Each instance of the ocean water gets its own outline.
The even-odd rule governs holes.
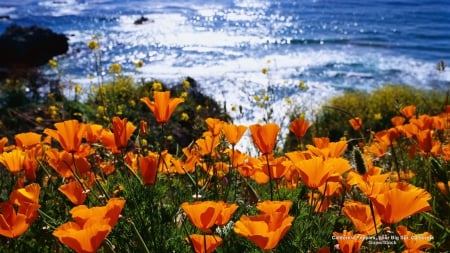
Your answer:
[[[189,76],[197,80],[203,92],[226,104],[228,108],[241,106],[244,113],[234,112],[237,123],[249,124],[258,122],[264,115],[265,111],[255,105],[254,96],[259,95],[269,86],[274,93],[269,100],[274,109],[273,120],[287,125],[285,114],[299,108],[311,117],[322,101],[347,89],[373,90],[389,83],[403,84],[423,88],[448,90],[450,86],[449,68],[442,72],[437,70],[438,61],[443,61],[450,66],[450,1],[444,0],[375,0],[367,1],[345,0],[296,0],[284,1],[240,0],[124,0],[0,0],[0,16],[9,16],[0,20],[0,33],[11,24],[46,26],[69,37],[70,51],[58,59],[66,82],[83,84],[87,88],[92,81],[89,77],[96,74],[94,54],[86,47],[89,40],[97,37],[101,48],[102,75],[104,79],[112,78],[107,69],[111,63],[119,63],[125,72],[147,80],[158,80],[168,83],[176,83]],[[150,21],[136,26],[134,21],[143,15]],[[302,92],[298,86],[299,81],[306,83],[308,89]],[[143,61],[143,67],[137,70],[134,66],[135,61]],[[262,68],[268,68],[268,74],[262,74]],[[292,103],[288,104],[286,98],[290,99]]]

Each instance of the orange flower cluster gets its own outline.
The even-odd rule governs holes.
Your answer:
[[[162,176],[171,179],[183,177],[191,183],[192,202],[181,203],[181,209],[200,233],[187,235],[187,239],[195,252],[212,252],[220,246],[224,240],[217,232],[227,226],[232,226],[235,233],[248,239],[263,251],[275,249],[294,223],[294,217],[289,215],[293,202],[289,200],[273,200],[273,196],[282,196],[280,192],[300,189],[308,204],[309,212],[322,214],[328,211],[339,209],[352,225],[352,229],[332,233],[336,248],[343,252],[358,252],[371,236],[379,235],[392,226],[396,228],[395,232],[404,239],[403,244],[406,249],[414,251],[432,247],[430,233],[413,234],[407,227],[398,225],[416,214],[431,210],[431,194],[426,190],[412,184],[415,174],[397,167],[395,172],[389,166],[377,167],[376,159],[385,157],[397,147],[407,148],[410,158],[419,157],[423,159],[437,158],[450,162],[450,145],[448,141],[449,111],[438,116],[418,115],[413,105],[401,109],[401,115],[392,119],[393,127],[387,130],[373,133],[368,143],[349,148],[347,140],[333,141],[326,137],[314,137],[311,144],[303,145],[310,123],[302,118],[293,120],[288,128],[302,144],[299,149],[281,155],[277,148],[280,126],[274,123],[258,124],[247,126],[231,124],[215,118],[206,118],[205,123],[208,130],[186,147],[180,149],[181,155],[177,156],[166,150],[151,151],[140,149],[130,149],[137,127],[126,118],[113,117],[109,128],[96,124],[68,120],[54,124],[54,129],[46,128],[42,135],[34,133],[22,133],[15,136],[15,145],[7,145],[8,138],[0,138],[0,164],[18,181],[8,200],[0,204],[0,235],[10,238],[18,237],[27,231],[30,225],[38,217],[40,184],[35,183],[37,172],[45,165],[48,170],[46,180],[57,179],[52,181],[62,196],[73,206],[70,211],[73,220],[57,227],[52,233],[63,244],[78,252],[94,252],[99,249],[105,239],[119,220],[126,201],[116,197],[123,188],[122,184],[115,182],[116,191],[110,193],[105,187],[110,177],[117,172],[131,180],[137,178],[144,189],[151,189]],[[153,92],[154,102],[146,97],[140,100],[150,108],[160,126],[167,124],[176,107],[185,100],[178,98],[170,98],[170,92]],[[260,154],[253,157],[235,148],[247,132]],[[450,184],[446,172],[440,173],[435,172],[436,188],[448,195]],[[256,215],[243,215],[233,222],[233,217],[240,206],[235,203],[245,203],[245,211],[255,208],[260,212]],[[353,130],[363,132],[363,119],[356,117],[349,120]],[[139,123],[139,135],[136,140],[144,139],[149,132],[145,120]],[[258,193],[259,189],[267,189],[267,183],[270,188],[270,200],[263,201]],[[411,240],[417,237],[426,237],[430,240]],[[353,151],[353,160],[346,155]],[[216,201],[205,200],[213,195]],[[159,207],[164,208],[165,203],[162,199]],[[42,187],[49,183],[44,181]]]
[[[224,227],[230,220],[239,205],[226,203],[222,201],[215,202],[213,201],[200,201],[192,203],[184,202],[181,207],[190,220],[198,229],[207,234],[202,235],[198,234],[193,234],[189,235],[189,240],[197,253],[209,253],[215,250],[222,242],[222,238],[215,235],[211,235],[213,226]]]
[[[30,226],[38,216],[38,209],[40,208],[39,201],[40,185],[33,183],[21,188],[16,189],[11,193],[8,201],[2,202],[0,204],[0,235],[10,238],[17,238],[27,231]],[[18,209],[16,212],[16,206]]]
[[[425,157],[436,157],[441,156],[446,161],[450,161],[450,143],[444,139],[449,135],[448,130],[450,123],[450,110],[435,116],[424,114],[416,116],[416,107],[412,105],[402,108],[401,110],[402,116],[393,117],[391,121],[394,127],[375,133],[376,141],[371,145],[375,145],[379,148],[372,148],[371,150],[375,156],[381,156],[385,154],[387,147],[400,145],[399,144],[402,138],[408,139],[413,144],[408,146],[411,159],[415,154],[419,154]]]
[[[79,205],[71,209],[70,212],[74,221],[65,223],[55,229],[53,235],[59,239],[64,244],[68,246],[77,252],[84,252],[89,253],[96,252],[108,234],[115,225],[125,204],[125,200],[116,198],[111,198],[105,206],[88,208],[86,205]]]
[[[114,226],[125,203],[123,199],[110,198],[106,206],[89,208],[83,204],[95,186],[100,186],[101,175],[111,174],[114,169],[107,166],[100,160],[93,164],[91,158],[94,154],[96,145],[100,144],[115,154],[122,152],[126,147],[129,140],[135,129],[134,125],[124,119],[113,117],[113,131],[96,124],[87,124],[74,120],[70,120],[53,124],[55,129],[46,128],[43,132],[46,136],[30,132],[15,135],[15,145],[6,146],[8,138],[2,138],[0,158],[0,163],[17,178],[18,188],[11,193],[9,201],[1,203],[0,234],[12,238],[22,235],[29,227],[32,222],[38,217],[40,184],[33,183],[23,186],[23,182],[32,182],[36,180],[36,175],[42,164],[47,164],[62,179],[58,189],[75,207],[70,211],[75,222],[65,223],[56,229],[53,234],[64,244],[79,252],[95,252]],[[47,186],[49,178],[48,176],[42,185]],[[18,211],[14,210],[17,205]]]
[[[293,203],[289,201],[265,201],[257,204],[257,208],[261,213],[260,215],[250,216],[243,215],[234,225],[234,231],[238,234],[249,239],[258,246],[261,250],[270,250],[275,248],[287,232],[292,225],[294,217],[288,215],[290,209]]]

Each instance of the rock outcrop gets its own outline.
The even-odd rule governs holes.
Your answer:
[[[52,58],[58,55],[65,54],[68,50],[68,38],[62,34],[58,34],[47,28],[36,26],[27,27],[15,25],[10,25],[0,37],[0,67],[9,70],[16,68],[23,69],[27,69],[40,66],[46,64]]]

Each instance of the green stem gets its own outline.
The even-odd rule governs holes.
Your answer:
[[[378,234],[376,221],[375,216],[375,214],[373,204],[371,200],[369,200],[369,204],[371,212],[371,214],[373,221],[375,230],[376,234],[375,232],[376,236]]]
[[[142,245],[142,246],[146,253],[150,253],[150,252],[145,243],[142,237],[131,218],[128,218],[127,220],[131,225],[139,240],[139,241]]]
[[[269,155],[267,154],[265,154],[267,166],[269,178],[270,195],[270,199],[272,202],[273,198],[273,192],[272,179],[271,170],[269,162]]]

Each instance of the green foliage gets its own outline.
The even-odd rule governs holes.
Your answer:
[[[349,139],[354,138],[360,138],[361,136],[353,130],[347,121],[354,117],[360,117],[363,121],[363,131],[379,131],[392,126],[390,119],[395,116],[400,115],[399,110],[406,105],[415,105],[418,109],[417,114],[435,114],[442,111],[445,104],[446,94],[438,91],[419,90],[409,86],[401,85],[386,85],[379,89],[375,90],[370,93],[358,90],[347,90],[340,96],[335,97],[324,103],[316,118],[313,131],[315,131],[317,136],[328,136],[332,140],[336,141],[345,136]]]

